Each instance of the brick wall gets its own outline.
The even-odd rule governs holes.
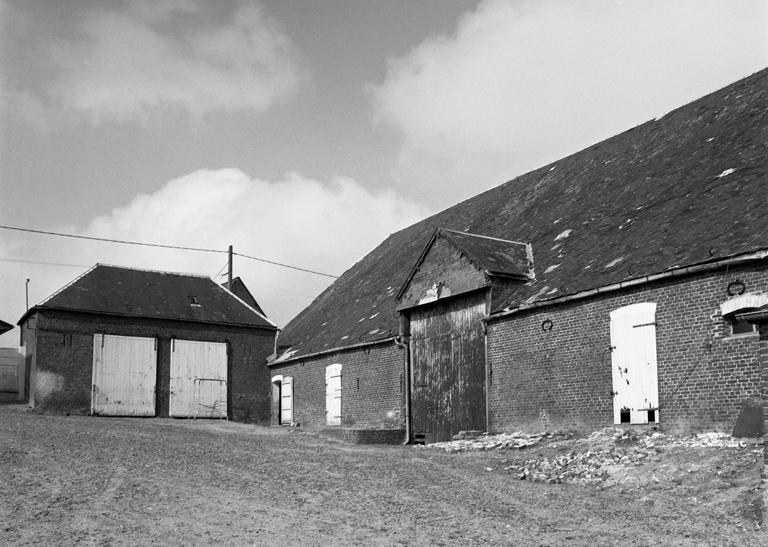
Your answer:
[[[450,243],[442,238],[438,238],[429,250],[427,255],[410,282],[401,300],[401,307],[415,306],[425,295],[427,290],[437,283],[443,283],[442,296],[445,297],[471,291],[489,284],[484,273],[465,257]]]
[[[709,428],[732,430],[744,401],[759,401],[763,398],[758,333],[732,336],[726,322],[720,315],[720,304],[727,299],[726,288],[730,282],[739,279],[745,283],[747,292],[768,293],[768,270],[752,267],[735,269],[666,281],[512,315],[488,324],[489,417],[491,430],[539,429],[549,421],[549,427],[572,427],[589,429],[613,423],[612,379],[610,341],[610,312],[623,306],[644,302],[655,302],[660,423],[669,429]],[[552,321],[552,330],[544,331],[541,323],[547,319]]]
[[[317,428],[326,427],[325,404],[325,370],[328,365],[342,363],[342,426],[360,428],[403,428],[405,416],[404,403],[405,380],[403,376],[405,353],[392,342],[333,353],[272,367],[271,376],[281,375],[293,377],[293,403],[294,421],[300,423],[302,427]],[[277,424],[274,415],[272,423]]]
[[[80,313],[53,311],[40,311],[30,316],[24,336],[26,349],[31,371],[30,405],[38,412],[69,413],[88,413],[90,408],[93,350],[93,334],[98,333],[128,336],[154,337],[158,339],[158,355],[156,407],[158,416],[168,416],[171,338],[228,343],[229,379],[229,414],[233,420],[269,424],[271,398],[268,369],[265,364],[266,358],[273,351],[274,331],[241,327],[200,324],[163,320],[107,317]]]

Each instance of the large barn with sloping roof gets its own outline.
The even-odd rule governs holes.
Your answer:
[[[206,276],[142,270],[98,264],[41,303],[29,309],[20,320],[22,345],[28,363],[30,380],[29,405],[37,412],[74,413],[119,416],[226,417],[241,421],[268,423],[270,415],[269,374],[263,363],[273,351],[277,327],[260,311]]]
[[[669,113],[483,193],[392,235],[346,272],[282,330],[279,345],[289,348],[271,361],[275,422],[319,426],[337,423],[348,429],[402,430],[401,439],[426,442],[444,440],[461,430],[499,431],[553,427],[591,428],[612,424],[649,424],[671,428],[733,428],[747,408],[762,407],[766,398],[768,332],[742,318],[768,304],[768,70],[764,70]]]

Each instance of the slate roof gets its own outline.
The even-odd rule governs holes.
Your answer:
[[[529,254],[529,247],[524,243],[517,242],[462,232],[437,228],[400,288],[395,298],[402,303],[402,298],[408,286],[437,239],[441,237],[445,239],[487,275],[520,280],[526,280],[534,277],[532,258]]]
[[[13,329],[15,327],[14,326],[1,320],[0,321],[0,334],[3,334]]]
[[[494,304],[495,311],[560,297],[684,266],[709,262],[768,247],[768,68],[669,113],[469,199],[393,234],[346,272],[282,330],[280,343],[293,345],[291,358],[336,348],[385,339],[399,333],[395,297],[437,227],[532,244],[536,279],[524,284]]]
[[[232,281],[232,288],[230,289],[228,281],[221,284],[222,286],[230,291],[247,304],[266,317],[266,315],[244,283],[240,277],[235,277]]]
[[[469,259],[491,275],[508,276],[524,279],[531,277],[530,266],[526,250],[526,244],[518,242],[475,234],[442,229],[441,233],[465,254]]]
[[[60,310],[84,312],[116,316],[176,320],[193,322],[257,327],[276,328],[270,320],[208,277],[195,275],[143,270],[98,264],[41,303],[28,310],[18,322],[23,323],[28,315],[38,310]]]

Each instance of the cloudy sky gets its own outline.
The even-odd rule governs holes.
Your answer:
[[[599,0],[561,1],[483,0],[129,0],[0,0],[0,224],[99,237],[220,249],[232,244],[237,252],[333,274],[343,272],[390,233],[465,198],[654,117],[768,66],[768,2],[761,0]],[[30,305],[37,303],[97,262],[217,276],[226,262],[226,255],[153,249],[51,237],[0,229],[0,319],[14,324],[25,310],[25,279],[29,279]],[[271,318],[283,326],[332,280],[237,257],[234,266]],[[16,335],[0,336],[0,346],[16,345]]]

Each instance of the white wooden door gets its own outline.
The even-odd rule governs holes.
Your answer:
[[[282,380],[280,392],[281,394],[281,413],[280,415],[282,424],[289,425],[293,422],[293,378],[285,376]]]
[[[326,367],[326,421],[327,425],[341,425],[341,412],[342,382],[342,364],[334,364]]]
[[[155,394],[157,361],[156,342],[155,338],[135,337],[95,334],[93,346],[92,393],[91,414],[115,416],[155,416]]]
[[[626,419],[626,412],[629,412],[629,423],[638,424],[649,423],[649,418],[658,423],[659,417],[655,316],[656,303],[642,303],[624,307],[611,312],[611,337],[614,404],[614,420],[616,424],[622,423],[622,410]]]
[[[223,343],[181,340],[176,339],[171,342],[169,416],[174,417],[222,417],[222,409],[226,416],[227,388],[227,345]]]

